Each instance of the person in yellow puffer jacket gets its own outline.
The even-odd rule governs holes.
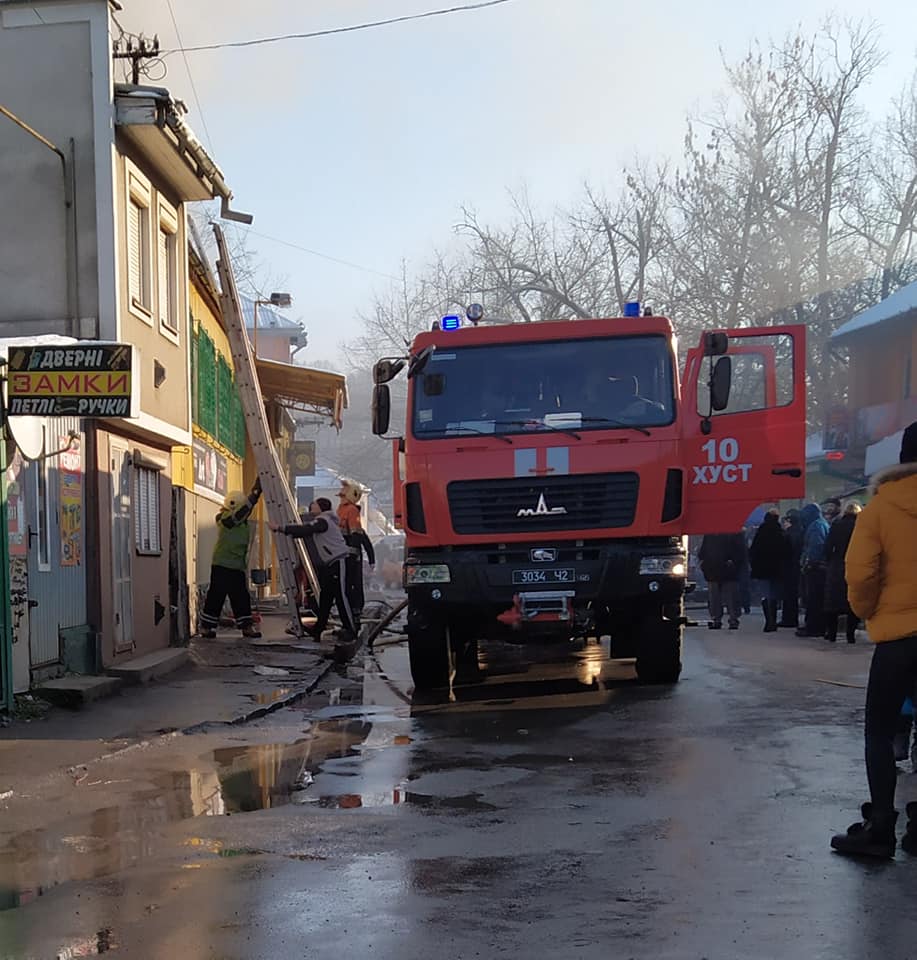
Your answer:
[[[849,603],[855,614],[866,620],[870,637],[875,644],[866,696],[865,755],[871,802],[862,806],[863,821],[832,838],[831,846],[842,854],[893,857],[896,845],[895,826],[898,815],[894,808],[896,770],[893,744],[904,700],[913,693],[917,679],[917,421],[904,430],[899,465],[884,470],[872,480],[873,499],[860,514],[845,558]],[[917,801],[907,804],[908,825],[901,845],[908,853],[917,854]]]

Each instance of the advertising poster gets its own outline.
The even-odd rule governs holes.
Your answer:
[[[61,567],[81,566],[82,516],[82,494],[83,480],[80,441],[77,439],[72,441],[70,448],[60,455],[58,470],[59,475],[60,513]],[[70,441],[70,437],[62,437],[60,446],[65,448]]]
[[[195,438],[193,442],[193,456],[196,485],[211,491],[222,497],[227,494],[228,464],[226,458],[210,446]]]
[[[28,544],[26,512],[26,507],[22,482],[24,467],[24,463],[20,453],[17,449],[7,469],[7,499],[9,550],[10,558],[26,557],[28,553]]]

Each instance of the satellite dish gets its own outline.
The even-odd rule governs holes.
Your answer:
[[[29,416],[9,416],[7,420],[7,428],[23,457],[28,460],[34,460],[40,457],[45,451],[45,433],[43,426],[42,418]]]

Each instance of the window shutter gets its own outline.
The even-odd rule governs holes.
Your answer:
[[[159,494],[159,473],[155,470],[144,468],[135,468],[135,499],[134,508],[136,549],[141,553],[154,554],[161,553]]]
[[[142,232],[143,212],[141,207],[131,198],[128,210],[128,257],[129,297],[131,302],[143,303]]]
[[[159,485],[160,477],[158,471],[148,470],[149,494],[149,518],[150,540],[150,551],[157,553],[161,553],[160,528],[160,520]]]

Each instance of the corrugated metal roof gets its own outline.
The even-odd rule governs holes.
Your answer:
[[[917,310],[917,281],[901,288],[879,303],[855,316],[841,326],[832,334],[831,339],[836,340],[859,332],[882,323],[902,316]]]
[[[259,304],[258,313],[258,330],[282,329],[292,331],[298,331],[303,329],[301,323],[290,319],[271,307]],[[244,295],[240,295],[246,327],[250,330],[254,328],[254,301]]]

